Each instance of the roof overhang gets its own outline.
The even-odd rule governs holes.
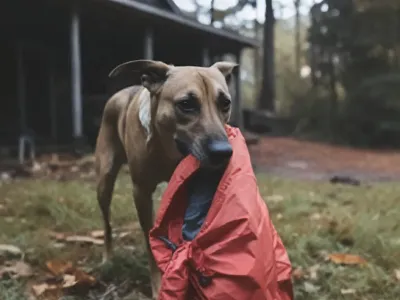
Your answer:
[[[95,0],[98,1],[103,1],[115,4],[124,7],[136,10],[141,12],[149,17],[153,16],[175,23],[179,25],[185,26],[194,30],[202,33],[206,35],[224,39],[234,43],[243,48],[247,47],[256,48],[260,46],[260,42],[255,39],[249,38],[236,33],[221,29],[216,28],[211,26],[200,23],[194,20],[188,18],[182,15],[177,15],[153,6],[136,1],[132,0]]]

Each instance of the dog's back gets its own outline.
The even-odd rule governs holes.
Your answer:
[[[126,120],[127,111],[133,107],[131,104],[137,99],[138,92],[144,88],[140,86],[130,86],[119,91],[114,94],[110,98],[107,102],[104,108],[103,115],[101,123],[100,130],[105,127],[112,131],[118,137],[123,144],[123,138],[125,134]],[[99,139],[102,137],[99,133],[96,149],[99,145]]]

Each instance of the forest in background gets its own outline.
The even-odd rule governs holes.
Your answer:
[[[304,14],[304,0],[282,1],[265,0],[265,22],[240,18],[240,12],[256,5],[255,0],[237,0],[236,5],[221,9],[213,9],[213,5],[217,7],[218,0],[207,1],[193,0],[198,8],[195,13],[202,22],[209,22],[215,26],[237,31],[260,40],[262,46],[257,53],[251,50],[244,51],[243,57],[244,107],[273,112],[277,117],[290,119],[292,124],[291,134],[305,136],[358,146],[373,147],[391,147],[400,145],[400,102],[398,98],[400,82],[400,0],[332,0],[316,1],[307,8],[308,13]],[[290,6],[295,13],[292,17],[283,19],[279,16],[283,5]]]

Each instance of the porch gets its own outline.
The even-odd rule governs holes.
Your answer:
[[[240,53],[246,47],[257,47],[256,41],[232,33],[216,29],[179,15],[176,12],[136,1],[120,0],[100,0],[62,1],[39,0],[35,1],[17,0],[5,0],[0,15],[2,22],[1,31],[3,38],[0,58],[3,69],[2,91],[0,117],[0,157],[7,154],[16,155],[19,140],[23,145],[31,143],[35,148],[52,145],[57,147],[83,141],[93,146],[97,133],[99,120],[106,100],[119,89],[129,85],[129,82],[111,81],[107,75],[114,66],[124,61],[143,58],[160,60],[177,65],[202,65],[207,66],[229,54],[240,64]],[[233,123],[239,126],[243,123],[240,102],[240,72],[237,72],[233,86],[234,104]]]

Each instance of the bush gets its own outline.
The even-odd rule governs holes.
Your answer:
[[[373,76],[362,81],[354,90],[349,93],[347,98],[343,105],[341,110],[339,127],[342,135],[346,140],[352,144],[366,146],[400,146],[400,73],[388,73],[381,75]]]

